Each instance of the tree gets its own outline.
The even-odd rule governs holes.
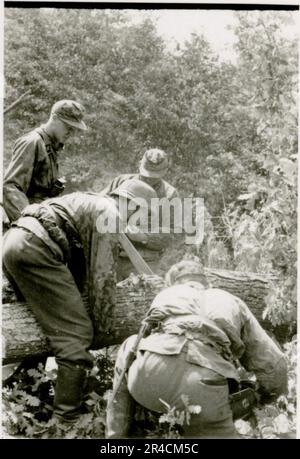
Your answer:
[[[265,313],[276,323],[296,321],[296,278],[297,262],[296,249],[297,165],[296,160],[297,150],[297,43],[283,38],[280,25],[290,19],[287,14],[275,15],[266,12],[265,14],[240,14],[236,32],[239,39],[237,44],[240,58],[239,65],[240,81],[244,82],[243,100],[240,101],[246,107],[256,124],[256,138],[253,144],[249,144],[251,155],[255,155],[256,166],[249,178],[247,192],[239,198],[245,205],[232,211],[232,233],[234,249],[238,268],[249,269],[249,259],[252,264],[251,270],[273,272],[282,280],[274,285],[268,296],[268,304]]]

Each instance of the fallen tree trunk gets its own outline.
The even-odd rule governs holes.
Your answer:
[[[3,279],[2,331],[4,340],[3,363],[10,363],[22,360],[27,357],[32,357],[44,354],[50,354],[51,350],[46,338],[29,307],[26,303],[18,302],[8,281]],[[99,348],[120,343],[127,337],[137,332],[141,322],[156,293],[160,291],[164,285],[163,279],[157,276],[138,276],[125,280],[117,285],[116,302],[114,312],[114,332],[101,340],[95,339],[95,348]],[[269,280],[262,276],[250,273],[243,273],[231,271],[211,269],[205,269],[212,287],[222,288],[243,299],[265,329],[273,332],[279,341],[283,340],[285,331],[281,329],[274,329],[270,323],[262,320],[262,313],[265,307],[264,298],[268,292]]]

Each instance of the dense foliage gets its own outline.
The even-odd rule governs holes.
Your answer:
[[[238,268],[267,272],[273,272],[282,280],[270,291],[266,313],[275,324],[285,321],[289,323],[296,319],[296,308],[297,296],[296,285],[297,259],[296,255],[297,167],[296,157],[297,149],[297,56],[296,43],[290,43],[283,39],[278,32],[281,24],[270,21],[268,16],[260,16],[250,20],[240,17],[240,24],[237,30],[239,39],[238,46],[241,63],[238,69],[240,77],[244,79],[244,90],[241,101],[256,122],[256,139],[253,145],[249,145],[249,153],[255,160],[254,174],[250,174],[246,193],[239,197],[245,202],[243,210],[232,205],[231,218],[232,241]],[[251,42],[251,49],[246,46]]]
[[[273,274],[275,280],[268,297],[265,313],[274,325],[284,323],[295,330],[297,261],[296,245],[297,179],[297,74],[298,69],[297,38],[288,38],[283,32],[293,20],[290,12],[257,11],[236,13],[237,22],[233,29],[236,36],[236,58],[232,63],[220,60],[203,36],[194,33],[186,43],[171,50],[158,34],[154,23],[148,15],[142,22],[132,22],[126,10],[96,10],[5,9],[5,75],[6,107],[30,88],[32,94],[4,117],[4,165],[8,165],[14,139],[47,119],[51,105],[58,99],[71,98],[82,102],[87,111],[88,133],[67,145],[61,159],[61,171],[68,181],[66,192],[81,190],[100,191],[112,177],[120,173],[135,171],[139,160],[146,147],[164,148],[172,158],[167,180],[177,187],[182,196],[202,196],[206,204],[205,243],[202,248],[202,257],[208,266]],[[18,424],[24,406],[38,404],[37,393],[17,393],[14,407],[10,405],[14,417],[13,424]],[[187,250],[183,243],[176,243],[162,260],[163,269],[175,261]],[[36,389],[44,383],[45,374],[33,375]],[[23,431],[29,428],[32,415],[30,410]],[[99,433],[103,427],[99,423],[92,428]]]

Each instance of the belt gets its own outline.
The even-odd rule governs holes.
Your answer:
[[[59,245],[50,237],[48,232],[38,220],[35,217],[27,216],[25,217],[20,217],[16,222],[12,224],[12,227],[18,227],[30,232],[40,239],[40,240],[44,242],[53,253],[53,254],[63,260],[63,253]]]

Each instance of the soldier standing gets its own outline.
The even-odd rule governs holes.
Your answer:
[[[10,222],[17,220],[20,216],[22,210],[30,203],[35,203],[40,202],[47,198],[59,195],[64,190],[64,184],[59,179],[58,157],[63,148],[66,141],[71,135],[77,132],[86,130],[87,128],[83,120],[84,112],[84,107],[80,104],[72,100],[60,100],[53,105],[49,119],[45,124],[22,136],[15,142],[12,159],[5,174],[3,186],[3,206]]]

